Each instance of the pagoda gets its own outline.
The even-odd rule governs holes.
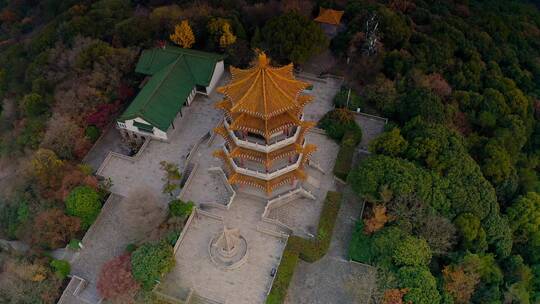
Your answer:
[[[224,147],[213,154],[223,160],[229,183],[236,185],[247,185],[259,188],[269,195],[277,188],[289,184],[294,186],[298,180],[303,180],[306,176],[304,168],[312,153],[316,150],[316,146],[305,142],[305,133],[316,124],[310,121],[305,121],[303,117],[303,108],[307,103],[312,101],[313,97],[303,93],[311,84],[294,79],[292,63],[281,67],[271,66],[266,55],[260,52],[252,67],[247,69],[231,68],[232,79],[229,84],[217,89],[222,94],[226,97],[215,106],[224,111],[225,117],[222,124],[214,130],[225,139]]]

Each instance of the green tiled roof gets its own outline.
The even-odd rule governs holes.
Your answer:
[[[151,76],[150,80],[142,89],[130,105],[118,120],[123,121],[140,117],[162,131],[166,131],[182,107],[195,85],[208,86],[212,78],[216,63],[223,59],[222,55],[174,47],[168,47],[164,49],[144,50],[137,64],[136,71]]]

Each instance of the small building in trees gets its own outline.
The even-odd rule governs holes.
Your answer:
[[[214,155],[223,160],[228,180],[231,184],[252,186],[260,189],[268,195],[282,186],[295,187],[298,180],[303,180],[307,177],[304,168],[317,146],[306,143],[305,138],[306,131],[315,126],[314,122],[304,120],[303,109],[305,105],[313,100],[312,96],[303,93],[311,84],[294,79],[292,63],[281,67],[273,67],[264,53],[260,53],[253,67],[246,69],[231,68],[232,79],[230,83],[217,90],[225,96],[224,100],[215,105],[226,114],[222,125],[213,130],[225,139],[223,149],[217,150]]]
[[[341,19],[345,11],[341,11],[320,7],[319,16],[314,19],[314,21],[318,22],[323,30],[327,36],[331,37],[331,38],[335,36],[342,28]]]
[[[208,95],[213,92],[224,71],[223,55],[182,48],[168,46],[164,48],[157,48],[143,51],[136,67],[136,72],[150,76],[139,93],[117,121],[117,126],[123,135],[136,140],[139,139],[150,138],[167,141],[170,134],[175,127],[175,122],[182,116],[182,107],[190,105],[196,94]]]

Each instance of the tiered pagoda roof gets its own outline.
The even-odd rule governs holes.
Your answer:
[[[224,124],[215,129],[216,133],[222,136],[228,144],[228,149],[217,151],[214,155],[223,159],[229,171],[229,182],[233,184],[245,184],[258,187],[269,193],[278,186],[291,181],[304,178],[303,166],[310,156],[317,148],[313,145],[305,144],[304,139],[306,131],[314,126],[313,122],[304,121],[302,114],[304,105],[313,100],[311,96],[302,94],[311,84],[295,79],[293,72],[293,64],[280,67],[271,66],[267,57],[264,53],[260,53],[254,65],[247,69],[231,68],[232,79],[230,83],[217,89],[219,93],[226,95],[224,99],[216,104],[216,107],[222,109],[225,113],[226,120]],[[278,176],[272,175],[272,179],[257,177],[257,172],[250,175],[241,170],[235,170],[236,165],[233,159],[248,160],[263,164],[266,169],[266,173],[275,171],[270,170],[275,161],[286,157],[290,157],[296,155],[301,156],[294,170],[286,170]],[[248,139],[248,134],[253,134],[261,137],[256,145]]]

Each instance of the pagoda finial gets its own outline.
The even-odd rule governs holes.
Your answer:
[[[269,61],[267,56],[264,51],[258,49],[254,50],[257,52],[258,56],[258,63],[259,67],[265,67],[268,65]]]

